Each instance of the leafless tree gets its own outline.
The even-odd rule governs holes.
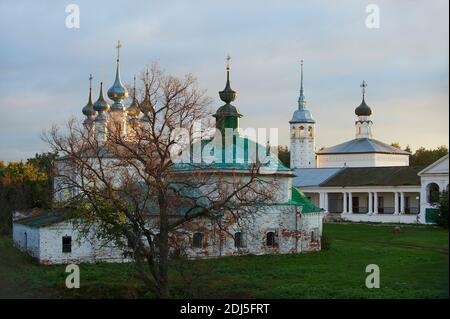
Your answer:
[[[100,141],[92,136],[83,124],[74,119],[69,120],[66,127],[54,127],[44,134],[44,139],[59,156],[55,170],[56,192],[64,192],[68,194],[62,204],[72,207],[77,220],[81,220],[84,227],[96,227],[99,236],[114,241],[116,245],[129,252],[135,263],[139,274],[148,289],[161,298],[170,297],[168,272],[171,254],[184,249],[183,231],[198,220],[207,221],[226,235],[230,224],[251,223],[263,203],[270,203],[274,198],[273,189],[275,181],[262,174],[260,162],[248,164],[244,170],[216,170],[213,165],[190,163],[180,170],[171,158],[171,151],[179,142],[174,134],[175,130],[182,128],[192,132],[194,123],[209,117],[210,99],[198,87],[195,78],[191,75],[180,78],[166,74],[153,64],[148,75],[143,77],[145,86],[143,90],[152,103],[151,109],[144,107],[145,98],[141,98],[139,104],[142,111],[149,111],[140,115],[139,124],[134,126],[129,134],[123,134],[122,124],[111,121],[108,128],[106,142]]]

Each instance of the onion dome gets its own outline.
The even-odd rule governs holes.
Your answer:
[[[360,86],[362,87],[362,101],[360,105],[355,109],[355,114],[358,116],[370,116],[372,113],[372,111],[370,107],[366,104],[365,99],[365,89],[367,86],[367,84],[364,80]]]
[[[226,85],[223,91],[220,91],[219,94],[221,100],[226,103],[226,104],[219,108],[213,116],[217,118],[227,116],[231,116],[242,117],[237,108],[229,103],[234,102],[237,97],[238,93],[231,88],[230,81],[230,66],[229,62],[231,58],[228,56],[227,58],[228,62],[226,68],[227,76]]]
[[[93,103],[92,100],[92,75],[90,75],[89,80],[90,80],[89,95],[88,99],[88,103],[83,107],[82,112],[86,117],[90,118],[95,116],[97,112],[94,109]]]
[[[132,98],[132,102],[128,108],[127,109],[127,114],[132,117],[136,117],[139,115],[140,111],[139,105],[136,96],[136,77],[134,77],[134,82]]]
[[[228,63],[226,68],[227,72],[227,78],[226,85],[223,91],[220,91],[219,94],[221,100],[228,104],[232,102],[236,99],[237,95],[237,92],[231,89],[230,80],[230,66],[229,62],[231,58],[229,57],[231,56],[227,56]]]
[[[108,97],[115,102],[110,109],[113,111],[123,111],[124,109],[123,104],[120,102],[124,100],[128,97],[128,91],[126,87],[122,82],[120,76],[120,52],[121,44],[119,40],[116,49],[117,47],[117,57],[116,74],[114,83],[107,93]]]
[[[144,98],[141,103],[140,106],[140,110],[145,114],[149,113],[149,112],[153,111],[153,105],[150,99],[148,92],[149,91],[148,86],[149,85],[145,84],[145,93]]]
[[[110,108],[110,107],[106,100],[104,99],[103,94],[103,82],[101,82],[100,85],[100,91],[98,100],[95,102],[93,106],[95,111],[99,112],[100,113],[107,112]]]

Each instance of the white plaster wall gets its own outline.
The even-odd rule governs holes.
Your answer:
[[[382,214],[375,215],[359,214],[342,214],[340,217],[347,221],[360,222],[364,222],[387,223],[398,223],[413,224],[420,223],[419,215],[413,214],[415,215],[404,215]]]
[[[427,186],[432,183],[436,183],[439,187],[439,190],[442,191],[447,189],[449,184],[449,176],[447,172],[443,174],[425,174],[421,176],[420,203],[420,219],[422,223],[425,223],[425,217],[426,209],[434,207],[428,202],[428,195]]]
[[[291,124],[291,143],[290,147],[291,153],[290,168],[316,168],[315,141],[315,128],[314,124],[302,123],[296,124]],[[304,126],[304,132],[303,136],[298,136],[298,129],[300,126]],[[311,127],[313,131],[312,137],[308,137],[308,128]]]
[[[395,155],[389,154],[367,153],[362,154],[317,154],[317,167],[321,168],[334,167],[375,167],[398,166],[409,166],[409,155]]]
[[[40,228],[35,228],[29,227],[21,224],[13,223],[13,240],[15,245],[22,251],[26,252],[35,258],[39,258],[40,250]]]
[[[97,239],[93,230],[87,235],[82,234],[76,229],[72,223],[68,222],[63,222],[46,227],[41,228],[40,245],[41,249],[39,259],[41,264],[55,264],[78,263],[111,262],[115,261],[120,262],[124,261],[122,251],[113,244],[104,247],[105,243]],[[62,238],[65,236],[72,236],[72,251],[69,253],[62,252]]]

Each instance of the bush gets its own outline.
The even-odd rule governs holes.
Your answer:
[[[438,204],[440,212],[437,220],[437,224],[442,227],[448,229],[449,223],[449,216],[448,195],[448,191],[443,191],[440,196],[439,204]]]
[[[331,242],[329,238],[326,234],[322,234],[321,241],[321,249],[325,251],[325,250],[329,250],[331,246]]]

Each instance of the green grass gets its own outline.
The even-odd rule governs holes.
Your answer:
[[[330,242],[330,249],[321,252],[292,255],[228,257],[223,258],[185,262],[173,267],[171,271],[172,293],[174,297],[237,298],[448,298],[449,270],[448,248],[449,238],[447,230],[423,226],[402,226],[401,234],[393,235],[393,226],[362,224],[326,224],[324,231]],[[109,264],[81,265],[81,289],[65,289],[65,266],[39,266],[33,260],[14,249],[10,239],[3,237],[0,241],[0,297],[17,297],[34,298],[38,297],[61,298],[134,298],[144,296],[145,290],[136,276],[132,264]],[[366,289],[365,284],[366,273],[365,269],[368,264],[378,264],[381,274],[381,289]]]

